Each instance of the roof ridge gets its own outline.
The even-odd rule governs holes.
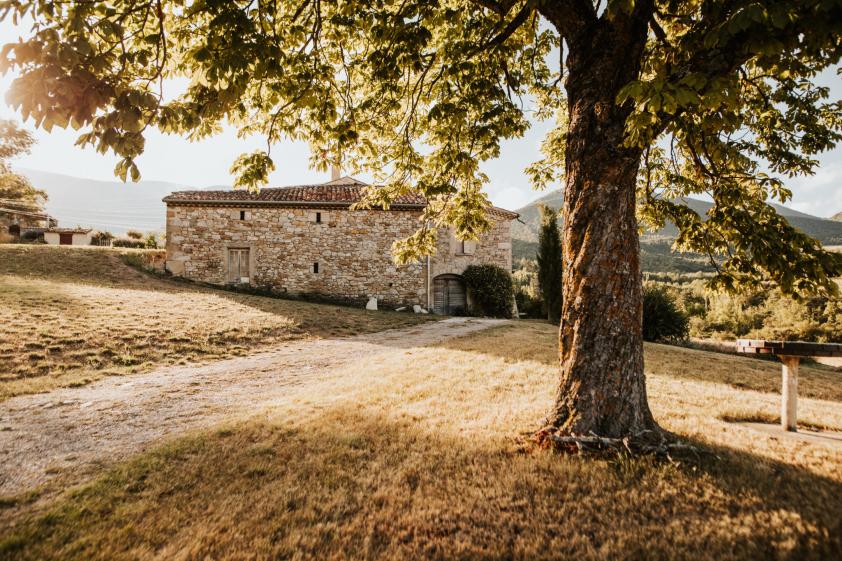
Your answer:
[[[258,193],[239,189],[217,190],[195,190],[174,192],[163,198],[164,202],[171,203],[232,204],[269,204],[305,206],[310,205],[351,205],[361,200],[363,190],[372,186],[351,178],[341,178],[330,182],[318,184],[262,188]],[[410,192],[397,197],[389,205],[396,208],[423,208],[428,204],[428,200],[420,194]],[[513,219],[519,214],[490,204],[488,211]],[[353,183],[345,181],[352,179]]]

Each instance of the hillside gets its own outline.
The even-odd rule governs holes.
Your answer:
[[[114,181],[99,181],[37,170],[21,169],[21,173],[30,179],[35,186],[46,191],[49,197],[46,206],[46,211],[59,220],[60,225],[70,227],[78,225],[120,234],[128,230],[159,231],[164,230],[165,206],[160,199],[174,191],[194,187],[159,181],[141,181],[137,183]]]
[[[838,221],[842,222],[842,212],[838,212],[840,213],[837,213],[830,218],[830,220]]]
[[[674,253],[668,248],[677,234],[677,229],[669,223],[666,227],[656,232],[646,232],[641,237],[641,248],[644,270],[659,271],[689,272],[712,269],[702,256],[690,254],[684,255]],[[561,190],[555,190],[516,211],[521,214],[520,221],[513,223],[512,231],[514,259],[533,257],[537,248],[537,240],[540,227],[539,205],[543,203],[555,209],[561,208],[563,195]],[[812,236],[825,245],[842,245],[842,222],[817,217],[794,210],[782,205],[772,204],[778,213],[787,218],[791,225]],[[687,197],[686,204],[703,217],[711,207],[712,203]],[[842,221],[842,212],[838,216]]]
[[[381,311],[373,313],[360,309],[243,294],[152,277],[125,264],[121,250],[105,248],[72,248],[57,246],[2,244],[0,248],[0,401],[11,395],[42,391],[61,386],[84,384],[107,375],[144,371],[158,365],[219,359],[239,355],[290,340],[350,335],[407,326],[436,317]]]

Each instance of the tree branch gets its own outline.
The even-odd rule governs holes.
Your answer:
[[[541,3],[538,7],[539,12],[552,23],[563,37],[568,38],[578,34],[590,26],[597,22],[597,16],[593,4],[588,0],[562,0],[554,3]]]

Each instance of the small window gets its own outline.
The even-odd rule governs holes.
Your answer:
[[[319,264],[318,262],[314,262],[313,265],[313,273],[319,273]]]
[[[246,211],[244,210],[240,210],[240,220],[245,220],[246,218]]]
[[[322,219],[321,212],[316,212],[315,215],[315,222],[317,223],[321,223],[322,221]]]
[[[472,255],[475,253],[476,241],[464,240],[461,243],[461,253],[465,255]]]

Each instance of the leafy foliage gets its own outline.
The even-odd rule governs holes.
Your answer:
[[[514,304],[514,290],[511,274],[503,268],[493,265],[470,265],[465,270],[462,275],[468,290],[474,300],[475,311],[487,316],[507,318],[511,317]]]
[[[561,240],[557,220],[557,212],[545,205],[541,205],[541,230],[539,236],[539,245],[537,257],[538,271],[538,282],[543,303],[544,312],[548,320],[554,323],[558,322],[561,316],[562,282],[562,255]]]
[[[0,8],[7,17],[35,21],[29,36],[3,47],[1,67],[19,72],[9,92],[9,101],[40,128],[71,127],[81,130],[78,143],[117,155],[116,175],[137,180],[141,175],[135,163],[150,127],[196,139],[213,135],[227,122],[242,135],[261,134],[267,139],[267,149],[239,158],[233,167],[236,185],[253,189],[264,183],[274,165],[270,147],[282,137],[309,141],[313,166],[323,170],[340,160],[346,170],[373,172],[380,186],[369,191],[367,204],[385,204],[412,189],[430,200],[417,234],[395,245],[397,259],[405,262],[433,250],[432,226],[452,225],[460,239],[474,239],[489,227],[480,162],[499,156],[501,139],[521,136],[529,126],[528,114],[557,123],[541,145],[542,158],[526,171],[538,187],[559,180],[566,167],[565,151],[580,140],[571,136],[563,84],[574,86],[602,67],[570,68],[564,82],[559,62],[570,64],[563,51],[587,36],[605,38],[596,46],[631,44],[642,34],[644,49],[615,49],[611,63],[639,70],[613,102],[624,122],[627,145],[642,153],[638,191],[641,215],[654,227],[669,219],[681,229],[675,247],[709,256],[717,271],[712,285],[730,290],[772,278],[786,294],[835,290],[828,278],[841,269],[840,260],[783,221],[765,201],[789,199],[786,178],[814,173],[818,155],[840,141],[840,106],[814,78],[837,65],[841,54],[842,10],[837,0],[668,0],[591,2],[512,0],[379,0],[372,2],[254,2],[250,0],[149,0],[66,2],[1,0]],[[705,220],[676,200],[703,192],[715,201]],[[177,96],[164,95],[168,78],[190,77],[190,84]]]
[[[13,120],[0,120],[0,206],[16,208],[24,210],[41,211],[46,200],[47,196],[45,192],[35,188],[25,176],[13,172],[10,164],[10,160],[28,153],[35,141],[31,134],[17,125]]]
[[[711,293],[705,289],[704,283],[697,279],[680,277],[660,280],[658,284],[675,296],[680,306],[690,317],[690,335],[697,338],[726,340],[730,341],[742,337],[778,340],[800,340],[818,342],[842,342],[842,304],[837,297],[813,296],[801,299],[792,299],[783,294],[780,290],[768,285],[760,289],[737,294]]]
[[[115,238],[112,242],[112,247],[123,248],[130,248],[141,249],[146,248],[146,243],[143,239],[129,238]]]
[[[105,231],[97,231],[92,235],[91,240],[91,245],[100,246],[110,246],[115,237],[111,232]]]
[[[538,269],[536,260],[531,258],[521,258],[514,262],[512,277],[515,293],[515,300],[519,316],[533,319],[543,319],[547,317],[538,286]],[[532,255],[536,255],[533,250]]]
[[[689,320],[665,287],[657,285],[645,285],[643,296],[643,338],[647,341],[679,341],[687,338],[689,331]]]

